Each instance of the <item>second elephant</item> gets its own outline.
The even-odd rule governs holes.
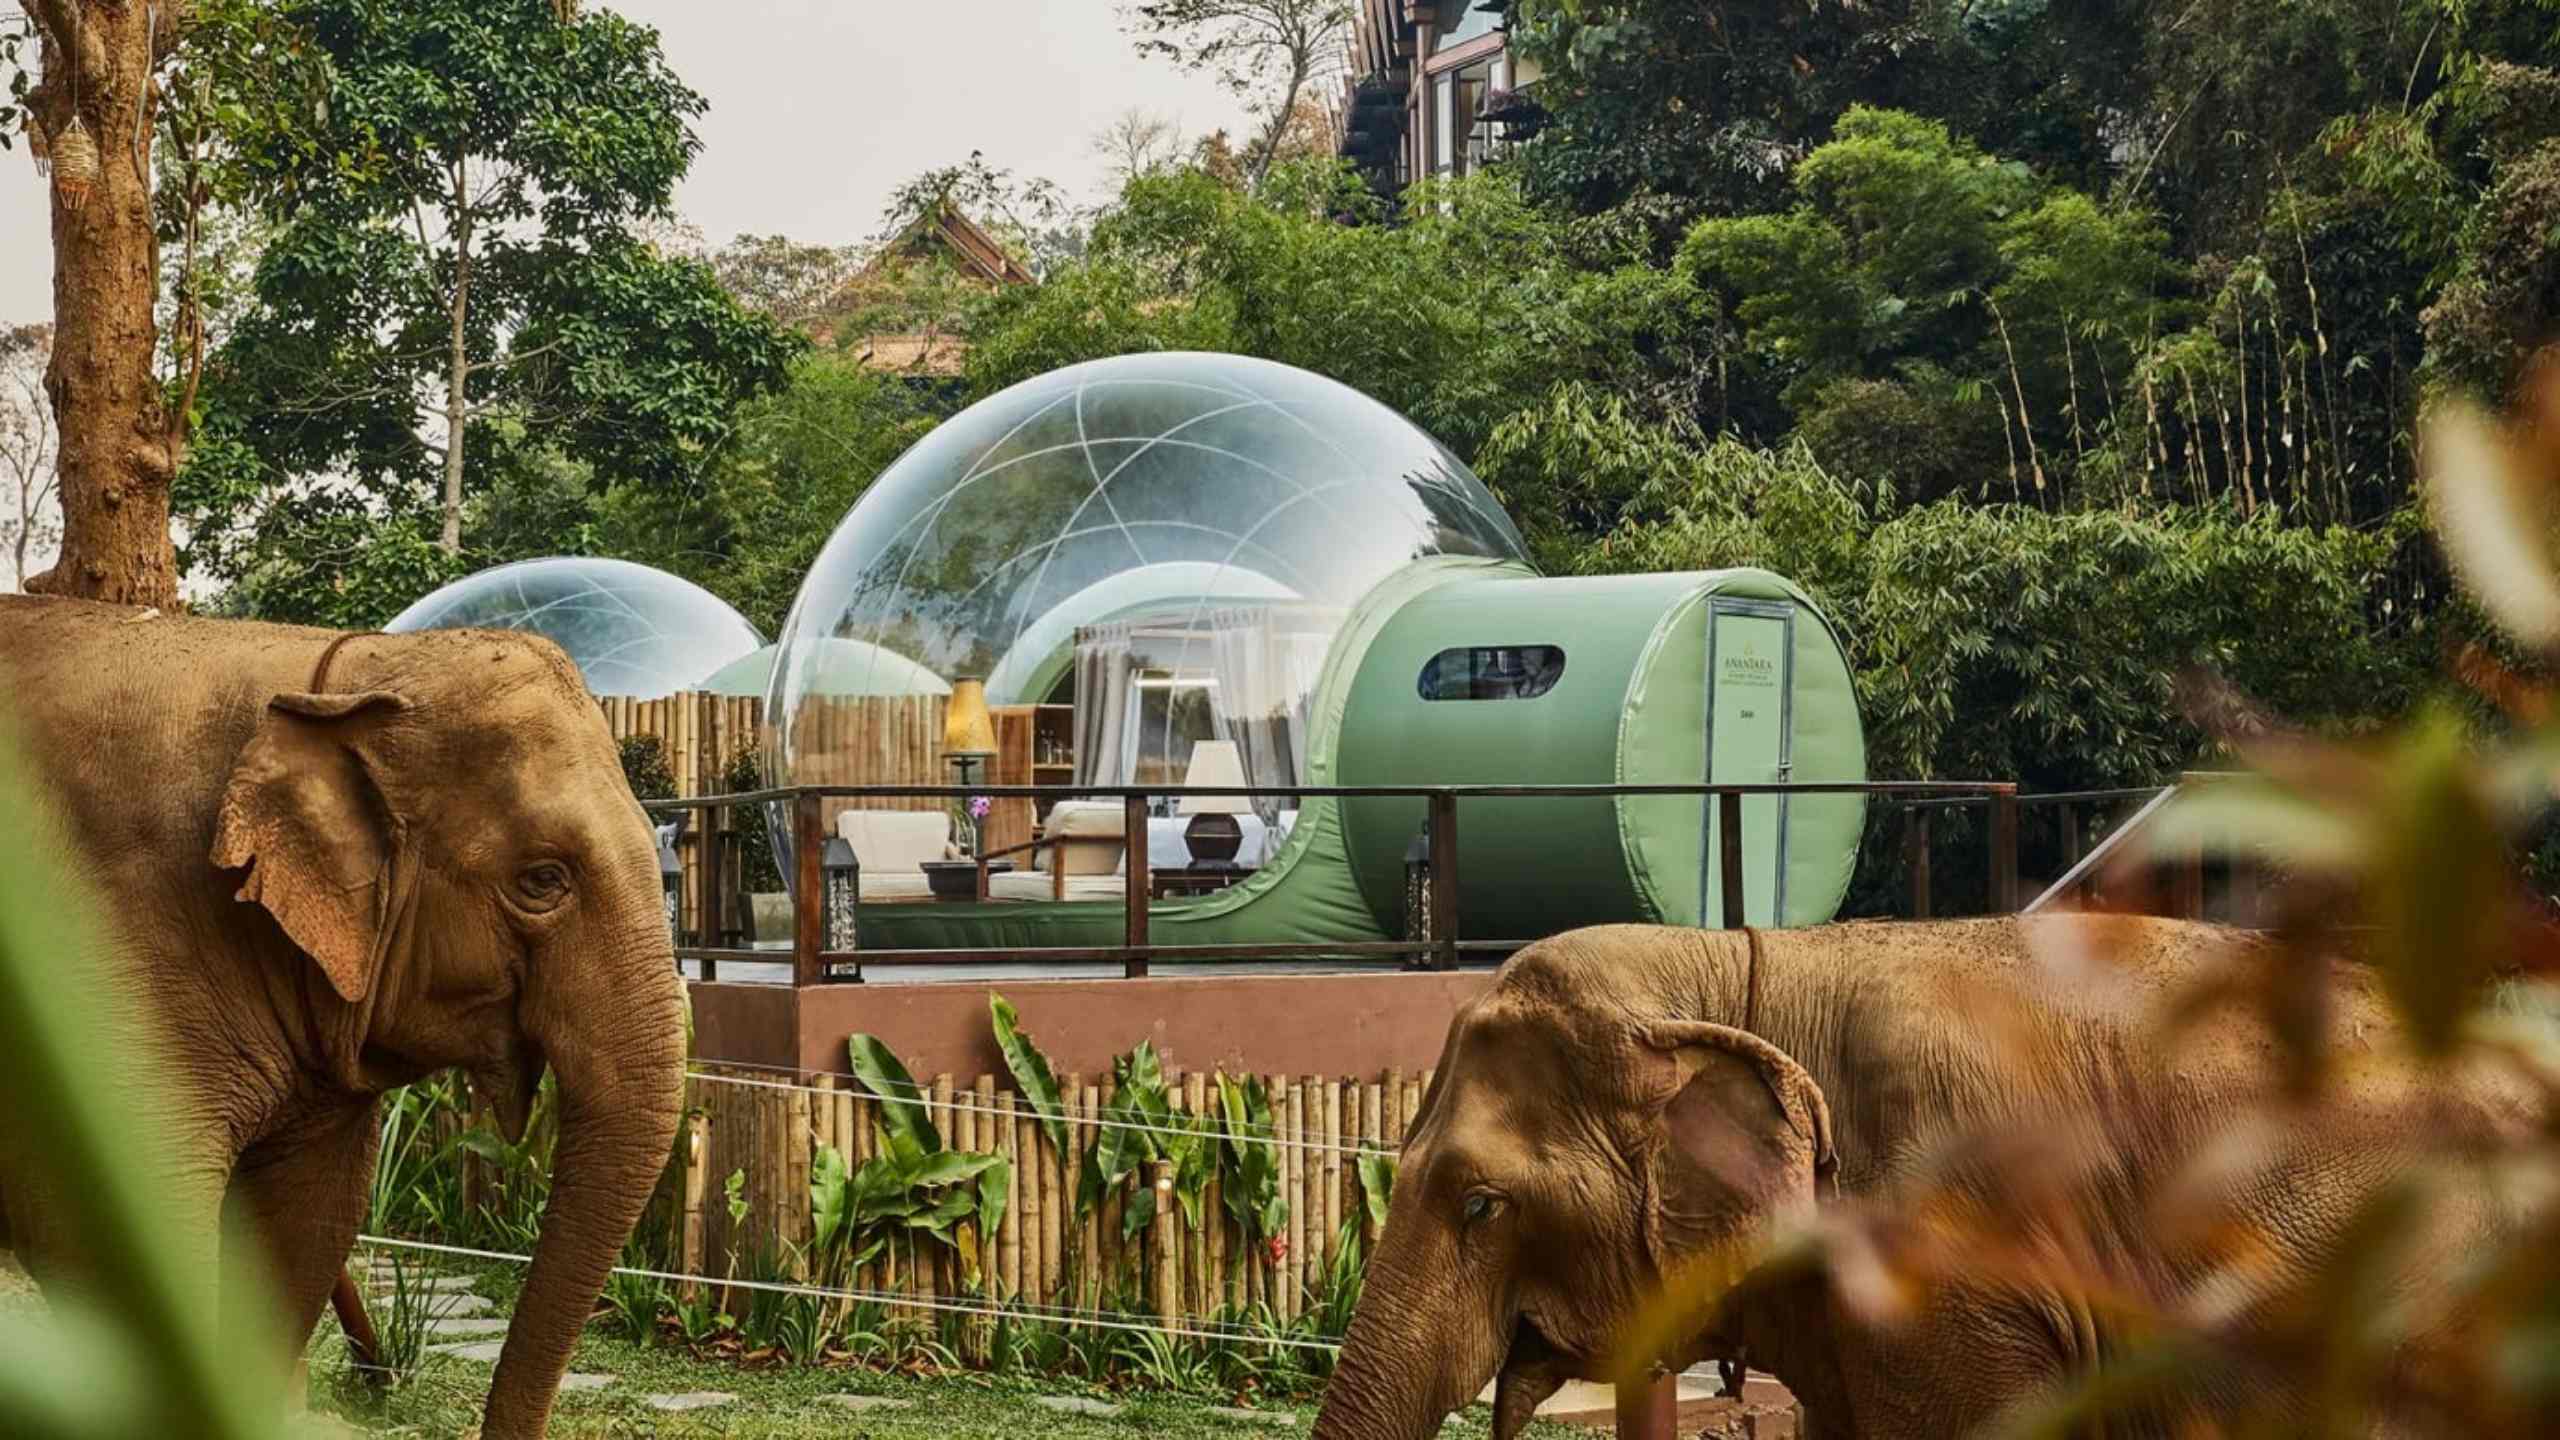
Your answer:
[[[2139,1200],[2282,1084],[2279,1051],[2253,1012],[2209,1017],[2173,1055],[2143,1023],[2154,1006],[2251,941],[2227,930],[2163,920],[2060,918],[1835,926],[1757,934],[1627,927],[1574,932],[1524,949],[1453,1023],[1432,1089],[1407,1136],[1389,1218],[1314,1432],[1317,1440],[1423,1440],[1493,1380],[1496,1437],[1510,1440],[1566,1379],[1606,1379],[1630,1350],[1671,1366],[1738,1357],[1781,1378],[1799,1399],[1813,1440],[1943,1440],[1976,1432],[2016,1403],[2123,1353],[2133,1337],[2079,1279],[2095,1271],[2117,1293],[2182,1304],[2217,1270],[2211,1255],[2165,1242]],[[2085,1115],[2125,1115],[2058,1213],[2068,1224],[2020,1236],[2032,1282],[1957,1271],[1893,1325],[1847,1306],[1823,1274],[1804,1267],[1752,1276],[1691,1325],[1638,1341],[1630,1327],[1650,1298],[1830,1203],[1869,1204],[1899,1216],[1934,1184],[1946,1146],[1988,1132],[2059,1143]],[[2324,1109],[2299,1111],[2229,1196],[2237,1225],[2270,1240],[2243,1294],[2219,1294],[2245,1337],[2253,1318],[2298,1298],[2350,1240],[2367,1203],[2419,1156],[2418,1140],[2515,1140],[2543,1121],[2529,1091],[2488,1076],[2434,1089],[2394,1055],[2389,1013],[2355,966],[2335,969],[2326,1018],[2351,1078]],[[2169,1435],[2224,1408],[2284,1415],[2294,1402],[2281,1375],[2228,1374],[2109,1433]],[[2396,1296],[2464,1247],[2521,1223],[2486,1200],[2448,1207],[2436,1248],[2387,1277]],[[2113,959],[2109,1004],[2055,983],[2035,959],[2037,942]],[[2425,1377],[2430,1367],[2403,1362],[2394,1379]]]

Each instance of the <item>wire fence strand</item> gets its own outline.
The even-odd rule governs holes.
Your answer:
[[[1030,1320],[1237,1344],[1261,1345],[1339,1353],[1340,1342],[1307,1339],[1241,1327],[1133,1319],[1124,1312],[1081,1308],[984,1302],[973,1304],[941,1297],[812,1285],[798,1282],[728,1278],[617,1265],[611,1273],[678,1284],[692,1283],[717,1289],[759,1291],[822,1299],[876,1304],[888,1309],[904,1309],[998,1319]],[[533,1262],[529,1255],[360,1233],[356,1244],[522,1265]]]

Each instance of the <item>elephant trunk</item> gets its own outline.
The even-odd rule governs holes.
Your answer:
[[[666,1164],[681,1109],[684,1063],[680,991],[663,934],[637,949],[635,959],[655,972],[615,1007],[618,1023],[601,1027],[588,1018],[570,1022],[576,1032],[544,1045],[558,1079],[560,1116],[551,1190],[536,1251],[496,1368],[482,1432],[487,1440],[533,1440],[544,1433],[560,1378],[599,1294]]]
[[[1464,1312],[1450,1275],[1424,1275],[1414,1246],[1401,1244],[1392,1215],[1313,1429],[1314,1440],[1424,1440],[1437,1434],[1448,1415],[1468,1403],[1492,1378],[1502,1358],[1502,1340],[1488,1317]]]

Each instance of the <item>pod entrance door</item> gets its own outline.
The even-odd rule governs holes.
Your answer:
[[[1705,774],[1707,783],[1768,784],[1788,782],[1792,768],[1792,667],[1795,606],[1785,602],[1719,598],[1709,602]],[[1744,922],[1755,927],[1776,925],[1784,914],[1789,796],[1757,795],[1742,798]],[[1703,805],[1702,925],[1720,927],[1724,911],[1718,797],[1710,796]]]

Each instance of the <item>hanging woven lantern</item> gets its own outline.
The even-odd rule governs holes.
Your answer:
[[[83,208],[100,173],[100,156],[98,148],[83,121],[75,114],[52,141],[53,185],[66,211],[77,213]]]
[[[49,177],[51,168],[48,137],[30,110],[25,117],[24,127],[28,138],[30,155],[39,177]]]

